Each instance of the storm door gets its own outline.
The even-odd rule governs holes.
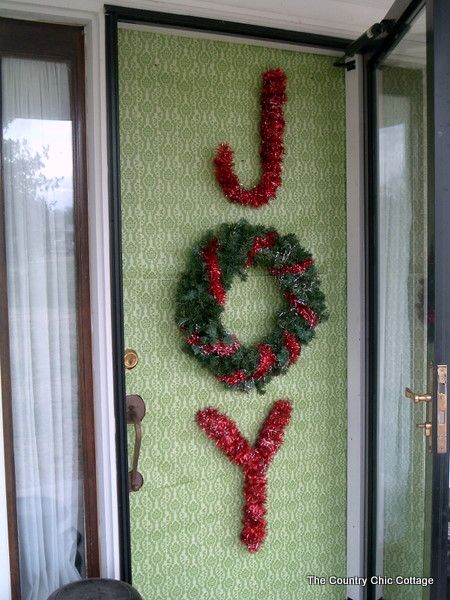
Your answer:
[[[447,378],[450,356],[450,336],[448,287],[450,206],[448,201],[450,128],[446,104],[450,87],[448,71],[450,48],[445,28],[450,22],[449,2],[419,2],[397,2],[380,25],[377,40],[369,42],[365,52],[368,148],[367,158],[369,194],[368,212],[369,252],[368,270],[369,280],[369,474],[368,504],[369,508],[369,598],[400,599],[447,598],[448,443]]]

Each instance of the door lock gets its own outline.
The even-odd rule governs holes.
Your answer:
[[[130,349],[126,349],[125,351],[124,358],[124,365],[127,370],[131,370],[131,369],[135,368],[138,362],[138,356],[135,350]]]
[[[438,454],[444,454],[448,452],[447,431],[447,365],[437,365],[437,415],[436,422],[437,428],[436,441]]]
[[[423,402],[427,403],[427,419],[431,419],[433,423],[427,420],[426,422],[416,424],[416,427],[423,430],[425,436],[431,441],[431,436],[435,431],[436,441],[436,452],[439,454],[446,454],[448,449],[447,432],[447,365],[437,365],[437,388],[436,409],[431,412],[431,406],[432,396],[429,394],[417,394],[409,388],[405,388],[405,396],[417,403]],[[429,444],[429,449],[432,449],[431,444]],[[433,411],[433,419],[430,418]],[[435,427],[432,426],[435,421]]]

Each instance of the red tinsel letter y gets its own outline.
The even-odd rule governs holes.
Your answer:
[[[260,151],[262,174],[260,181],[253,189],[244,189],[234,171],[233,152],[229,145],[221,144],[218,149],[214,161],[216,178],[222,189],[225,196],[235,203],[256,208],[268,203],[270,199],[275,197],[278,188],[281,184],[282,158],[284,152],[283,141],[284,128],[285,124],[283,112],[283,106],[287,98],[285,91],[286,87],[286,75],[282,69],[273,69],[264,73],[261,95],[261,113],[260,132],[261,142]]]
[[[264,422],[255,445],[251,447],[249,443],[240,432],[236,425],[231,419],[214,408],[207,408],[197,413],[197,421],[199,425],[233,463],[242,469],[245,478],[244,487],[245,504],[243,514],[243,528],[241,532],[241,540],[247,547],[250,552],[255,552],[261,547],[266,535],[266,527],[267,473],[268,467],[283,441],[285,430],[290,420],[293,405],[287,400],[279,400],[274,403],[269,414]]]

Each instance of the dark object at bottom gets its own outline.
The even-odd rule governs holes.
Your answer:
[[[128,584],[117,580],[96,578],[82,580],[65,585],[54,592],[49,596],[48,600],[142,600],[141,595],[133,588]]]

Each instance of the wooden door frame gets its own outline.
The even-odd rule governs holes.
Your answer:
[[[99,552],[93,392],[89,260],[86,143],[84,36],[84,28],[2,18],[0,22],[0,55],[67,62],[71,65],[71,112],[73,120],[74,204],[74,230],[76,275],[78,379],[81,421],[81,435],[83,458],[83,488],[86,543],[86,572],[89,577],[99,576]],[[5,458],[5,473],[7,496],[8,530],[12,599],[20,598],[20,581],[13,443],[13,425],[7,309],[6,253],[4,224],[3,175],[0,180],[0,308],[4,317],[0,329],[2,388],[2,400]]]

